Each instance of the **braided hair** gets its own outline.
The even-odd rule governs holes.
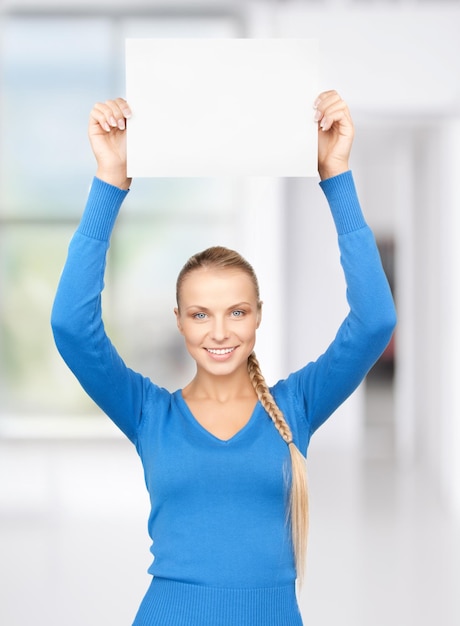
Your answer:
[[[289,504],[289,513],[296,568],[298,581],[302,583],[305,567],[309,517],[308,500],[308,491],[305,458],[293,441],[292,432],[282,412],[276,403],[261,372],[259,363],[253,351],[248,359],[248,369],[251,381],[261,404],[272,420],[281,437],[285,441],[289,448],[291,460],[291,470],[292,474]]]

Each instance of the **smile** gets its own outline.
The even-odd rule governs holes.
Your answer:
[[[235,348],[233,346],[232,348],[218,349],[212,349],[206,348],[206,350],[212,354],[219,355],[224,355],[229,354],[234,351]]]

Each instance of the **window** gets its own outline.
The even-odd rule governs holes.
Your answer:
[[[0,61],[0,334],[0,434],[12,416],[17,424],[20,417],[41,418],[64,414],[76,416],[94,414],[95,410],[56,352],[49,323],[53,299],[68,244],[82,212],[95,167],[86,133],[88,115],[93,103],[123,93],[123,50],[125,37],[182,36],[238,37],[238,22],[231,16],[177,18],[141,16],[134,19],[121,17],[55,16],[6,15],[0,26],[3,40]],[[182,362],[183,346],[173,316],[175,278],[184,261],[192,253],[214,243],[238,247],[238,235],[235,200],[240,195],[235,182],[212,179],[161,179],[136,181],[122,212],[111,246],[104,299],[106,323],[117,347],[130,365],[171,389],[186,383]]]

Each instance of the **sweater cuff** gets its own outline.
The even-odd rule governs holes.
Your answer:
[[[366,222],[362,212],[351,171],[350,170],[341,174],[324,180],[319,183],[326,197],[329,204],[338,234],[340,235],[357,230],[366,226]]]
[[[94,176],[84,212],[77,231],[88,237],[103,241],[108,241],[110,236],[121,206],[128,192],[105,182]]]

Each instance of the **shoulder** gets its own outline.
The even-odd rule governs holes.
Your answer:
[[[281,379],[274,385],[270,389],[273,396],[283,412],[287,409],[293,411],[304,413],[308,399],[308,387],[312,382],[315,366],[314,362],[310,362],[303,367],[288,374],[285,378]]]
[[[280,380],[274,385],[270,389],[277,405],[282,412],[293,433],[294,440],[304,455],[306,453],[312,430],[310,422],[309,411],[309,402],[305,394],[305,387],[308,387],[308,380],[310,376],[311,363],[301,369],[290,374],[285,378]]]

